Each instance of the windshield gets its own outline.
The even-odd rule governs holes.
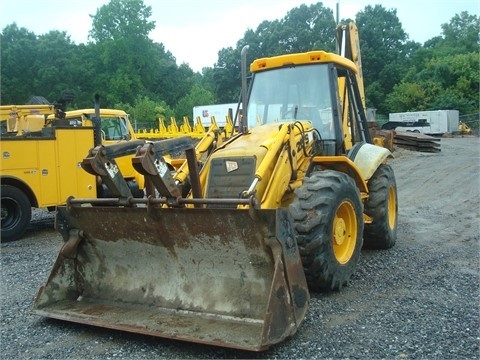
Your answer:
[[[248,127],[254,127],[262,124],[295,120],[310,120],[314,126],[320,131],[323,139],[335,139],[334,134],[330,88],[327,64],[317,64],[292,67],[279,68],[255,74],[248,105]]]
[[[106,140],[126,140],[130,139],[130,135],[128,129],[125,119],[120,117],[102,117],[101,119],[102,137]]]

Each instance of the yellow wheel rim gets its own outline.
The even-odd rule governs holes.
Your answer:
[[[336,258],[339,263],[344,264],[350,260],[355,250],[357,239],[357,219],[353,205],[347,201],[343,201],[340,205],[336,212],[333,224],[333,250]]]
[[[391,230],[393,230],[395,226],[396,222],[397,213],[396,192],[395,188],[392,185],[390,188],[389,186],[388,197],[388,223]]]

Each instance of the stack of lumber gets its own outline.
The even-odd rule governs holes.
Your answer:
[[[440,152],[440,138],[434,137],[420,133],[410,132],[395,131],[394,140],[394,145],[400,147],[405,148],[409,150],[423,152]]]

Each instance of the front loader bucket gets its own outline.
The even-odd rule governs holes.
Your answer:
[[[78,207],[59,207],[55,226],[63,234],[65,241],[46,284],[39,289],[32,311],[39,315],[80,323],[156,336],[255,351],[261,351],[295,333],[307,310],[309,295],[289,215],[285,210],[260,210],[82,206]]]

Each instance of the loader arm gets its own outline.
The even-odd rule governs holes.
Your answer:
[[[115,161],[115,158],[119,158],[123,156],[135,154],[137,147],[141,146],[146,142],[143,140],[134,140],[136,141],[123,142],[106,146],[100,145],[90,150],[88,156],[82,161],[81,165],[84,170],[93,175],[100,177],[102,181],[102,183],[106,185],[112,194],[111,196],[126,199],[132,196],[132,192]]]
[[[301,185],[301,181],[307,169],[312,151],[312,141],[313,137],[311,134],[312,129],[307,124],[303,124],[304,128],[292,123],[282,124],[280,130],[270,145],[269,143],[267,154],[260,163],[256,171],[254,180],[247,193],[251,195],[255,193],[259,200],[262,208],[276,208],[282,206],[285,195]]]
[[[193,145],[191,138],[187,137],[182,137],[156,142],[148,143],[138,148],[135,156],[132,160],[133,168],[146,177],[147,185],[149,181],[156,189],[161,197],[164,197],[170,200],[172,204],[182,195],[181,190],[177,185],[164,158],[165,155],[182,151],[186,152],[187,162],[189,169],[193,169],[189,172],[191,185],[193,196],[196,198],[200,197],[200,185],[198,179],[198,171],[197,162]],[[152,192],[146,195],[154,195]]]

